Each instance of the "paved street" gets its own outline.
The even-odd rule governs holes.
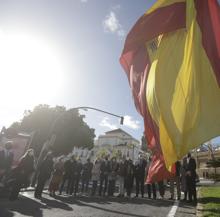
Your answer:
[[[117,198],[97,197],[93,198],[84,196],[77,197],[73,197],[57,196],[56,199],[50,197],[45,192],[43,195],[44,199],[40,200],[36,200],[33,196],[33,192],[24,192],[18,201],[10,202],[5,199],[0,199],[0,217],[22,217],[26,216],[43,217],[92,217],[151,217],[160,217],[167,216],[173,206],[173,202],[168,200],[161,200],[137,199],[130,199],[130,200],[126,198],[122,199]],[[180,203],[175,216],[179,216],[181,217],[186,216],[195,217],[195,208],[185,204]]]

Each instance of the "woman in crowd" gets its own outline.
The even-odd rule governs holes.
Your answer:
[[[61,157],[54,165],[54,169],[52,177],[50,182],[49,187],[50,196],[55,196],[55,192],[59,189],[59,186],[62,180],[63,173],[64,167],[63,158]]]
[[[98,181],[100,177],[100,168],[101,164],[99,160],[98,158],[97,161],[96,159],[93,167],[92,170],[92,180],[93,184],[92,189],[92,194],[90,195],[94,196],[96,192]]]
[[[50,177],[51,173],[53,169],[53,158],[52,153],[48,153],[47,155],[41,164],[39,168],[39,172],[37,182],[37,186],[35,190],[35,195],[34,193],[35,198],[39,198],[40,199],[46,182]]]
[[[14,180],[12,185],[12,189],[10,193],[9,199],[12,200],[16,200],[20,191],[21,188],[25,186],[26,188],[30,180],[30,177],[32,173],[34,170],[34,151],[33,149],[29,149],[23,156],[20,160],[18,165],[13,171],[13,176]]]

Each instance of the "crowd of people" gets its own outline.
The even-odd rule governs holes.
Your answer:
[[[9,200],[16,200],[21,189],[29,186],[33,172],[37,173],[37,183],[35,187],[34,197],[40,199],[45,188],[46,183],[49,183],[48,188],[50,196],[54,197],[58,192],[61,196],[65,191],[65,194],[75,196],[80,193],[93,196],[97,195],[102,196],[114,196],[116,192],[118,197],[126,197],[130,198],[133,191],[135,192],[135,197],[144,197],[146,188],[148,198],[157,199],[157,188],[161,198],[164,198],[165,190],[165,180],[155,183],[148,183],[145,188],[145,182],[151,160],[150,159],[146,160],[143,156],[140,155],[138,161],[134,162],[130,159],[123,157],[119,158],[107,156],[101,158],[97,158],[93,163],[88,158],[86,163],[83,164],[80,158],[72,155],[68,160],[64,157],[54,158],[53,154],[49,152],[36,169],[35,164],[34,149],[29,149],[20,160],[17,166],[12,171],[11,167],[13,159],[13,154],[11,151],[11,144],[6,143],[4,150],[0,151],[0,181],[11,186]],[[176,185],[177,191],[177,199],[181,200],[181,191],[185,192],[183,200],[191,202],[193,201],[197,202],[196,191],[196,162],[190,153],[181,161],[176,161],[176,170],[175,174],[168,182],[170,185],[170,198],[171,200],[175,199],[174,194],[174,188]]]

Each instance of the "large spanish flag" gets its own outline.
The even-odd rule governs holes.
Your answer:
[[[145,134],[150,148],[153,150],[154,156],[149,173],[149,181],[155,181],[165,178],[169,173],[164,166],[169,170],[174,163],[192,149],[212,138],[220,135],[220,7],[217,0],[158,0],[149,11],[146,12],[137,22],[128,34],[120,61],[127,74],[128,78],[133,94],[135,103],[138,110],[144,118],[145,128]]]

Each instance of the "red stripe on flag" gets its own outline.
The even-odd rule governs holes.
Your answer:
[[[137,109],[142,116],[144,116],[145,112],[146,102],[145,98],[146,74],[150,65],[150,63],[148,55],[145,46],[142,46],[144,47],[138,49],[138,52],[133,53],[133,51],[123,54],[120,60],[121,65],[123,66],[126,72],[133,95],[135,104]]]
[[[215,72],[216,78],[219,85],[220,87],[220,7],[217,1],[218,0],[195,0],[195,2],[197,13],[197,20],[201,30],[202,34],[202,43],[211,64],[214,72]]]
[[[144,119],[145,128],[145,132],[146,138],[148,142],[148,147],[152,150],[153,154],[153,158],[148,173],[148,182],[155,182],[170,177],[171,173],[168,172],[165,166],[164,160],[159,140],[159,131],[158,127],[153,120],[149,112],[146,101],[146,84],[149,71],[149,68],[151,64],[149,58],[145,45],[146,42],[152,39],[161,34],[177,30],[186,26],[186,3],[176,3],[166,7],[160,8],[150,14],[142,16],[135,25],[127,36],[124,49],[120,59],[120,62],[127,74],[128,79],[132,90],[133,96],[135,103],[137,109]]]
[[[177,30],[178,29],[187,27],[186,26],[186,4],[185,2],[181,2],[179,3],[175,3],[171,5],[165,7],[159,8],[155,11],[147,15],[143,15],[137,22],[131,30],[128,35],[126,39],[124,51],[125,52],[132,50],[134,45],[137,47],[161,34],[166,33]]]

